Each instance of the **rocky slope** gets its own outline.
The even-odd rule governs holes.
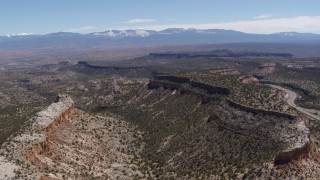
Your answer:
[[[138,131],[133,131],[136,129],[118,117],[110,115],[106,116],[93,116],[75,108],[72,99],[65,95],[59,95],[56,101],[48,107],[29,120],[29,125],[18,135],[4,145],[0,152],[0,179],[62,179],[69,178],[74,179],[107,178],[114,179],[121,178],[123,179],[142,178],[146,175],[137,169],[140,162],[138,155],[142,145],[138,139],[142,134]]]
[[[320,155],[319,141],[320,124],[310,121],[295,111],[285,109],[284,95],[276,90],[261,85],[243,84],[238,79],[244,75],[234,69],[213,69],[196,72],[172,74],[163,73],[152,80],[132,78],[120,76],[106,76],[108,68],[101,68],[101,77],[98,70],[86,78],[86,73],[77,76],[87,68],[80,65],[75,65],[77,73],[73,73],[72,78],[65,79],[51,72],[46,76],[52,79],[59,77],[60,81],[38,79],[39,73],[32,72],[35,79],[24,74],[22,82],[29,91],[34,91],[51,100],[57,92],[67,92],[72,98],[61,94],[57,101],[30,119],[23,131],[12,137],[0,149],[0,179],[160,179],[216,179],[223,178],[266,179],[270,177],[277,179],[290,177],[290,179],[320,177],[319,159]],[[66,72],[74,71],[66,66]],[[275,101],[280,108],[274,108]]]
[[[29,120],[29,123],[31,123],[30,129],[15,137],[9,143],[4,145],[5,149],[1,149],[1,155],[2,162],[0,162],[0,169],[6,169],[6,173],[0,173],[3,179],[7,178],[9,179],[15,177],[16,173],[15,173],[18,169],[23,168],[16,165],[15,161],[23,161],[23,157],[26,151],[31,148],[31,149],[35,148],[33,146],[37,147],[38,151],[44,151],[48,146],[48,140],[46,135],[45,130],[48,126],[56,121],[61,121],[61,119],[64,119],[71,110],[73,106],[73,101],[68,97],[64,95],[59,95],[55,103],[52,104],[44,110],[38,113],[36,116]],[[7,166],[11,168],[3,168]],[[16,160],[14,161],[12,159]]]
[[[196,178],[212,179],[222,177],[229,178],[256,177],[255,173],[266,165],[270,166],[266,173],[283,166],[287,166],[305,159],[309,157],[311,142],[309,138],[310,133],[304,122],[304,117],[288,114],[267,109],[260,109],[240,104],[234,105],[227,100],[233,92],[227,88],[203,83],[185,77],[168,75],[161,75],[150,81],[147,86],[141,85],[134,93],[121,97],[99,109],[101,111],[110,111],[122,115],[129,121],[135,124],[146,133],[146,145],[142,157],[151,166],[156,177],[161,178],[189,179]]]

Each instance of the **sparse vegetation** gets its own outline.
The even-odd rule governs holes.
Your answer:
[[[295,129],[290,126],[297,121],[288,118],[243,111],[230,105],[228,100],[253,108],[298,115],[296,111],[288,107],[283,99],[284,94],[265,85],[245,84],[238,80],[243,75],[255,74],[259,65],[265,58],[256,59],[238,58],[236,66],[234,58],[206,58],[182,59],[176,60],[166,59],[153,62],[144,57],[132,60],[132,64],[124,64],[131,70],[100,68],[94,69],[102,62],[95,62],[95,65],[89,68],[80,64],[63,64],[53,65],[53,70],[41,68],[18,70],[10,72],[1,72],[0,82],[4,84],[0,89],[0,143],[5,142],[12,135],[17,134],[22,127],[28,127],[27,120],[54,100],[56,94],[63,92],[69,94],[75,102],[76,107],[89,113],[76,116],[77,122],[61,124],[61,131],[51,132],[54,141],[65,136],[65,141],[57,141],[56,144],[63,144],[71,149],[64,149],[60,146],[55,147],[57,151],[42,155],[52,159],[52,164],[40,168],[43,173],[64,174],[63,178],[72,177],[72,170],[61,168],[61,162],[80,169],[82,163],[90,160],[80,151],[75,154],[74,149],[89,150],[96,146],[102,147],[96,153],[110,153],[108,168],[102,163],[104,159],[97,166],[110,169],[112,165],[111,161],[126,164],[126,168],[119,168],[116,163],[113,167],[120,174],[126,176],[132,175],[137,179],[141,178],[160,179],[202,179],[217,178],[226,179],[247,178],[286,177],[281,169],[273,166],[274,157],[288,146],[283,139],[283,133],[294,137]],[[289,70],[278,63],[284,59],[267,59],[275,62],[281,67],[272,74],[262,75],[265,81],[281,84],[286,83],[288,87],[300,93],[303,97],[297,102],[301,105],[317,108],[318,96],[318,79],[308,76],[309,70],[289,69],[290,78],[282,72]],[[152,75],[161,75],[160,71],[172,76],[186,78],[203,86],[182,82],[173,82],[169,80],[158,80],[168,84],[150,90],[147,85]],[[319,129],[316,121],[311,121],[309,125],[315,145],[312,151],[311,159],[319,155],[317,129]],[[291,177],[301,176],[302,173],[308,174],[307,169],[301,170],[293,165],[288,165]],[[33,172],[35,164],[26,164],[20,160],[15,163],[29,168],[25,171],[17,173],[21,177],[27,172]],[[229,89],[228,93],[219,93],[208,91],[204,85]],[[134,71],[129,66],[138,66],[147,61],[153,67]],[[79,176],[91,178],[95,172],[88,166]],[[0,155],[10,157],[11,150],[7,147]],[[60,155],[62,151],[73,151],[65,156]],[[170,87],[170,83],[178,83],[179,87]],[[304,77],[292,77],[297,73]],[[125,162],[123,155],[129,156]],[[140,174],[132,174],[131,170]],[[228,73],[223,69],[228,67]]]

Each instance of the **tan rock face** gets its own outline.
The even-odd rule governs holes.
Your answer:
[[[136,142],[136,138],[141,136],[140,132],[135,130],[132,126],[116,117],[93,116],[73,107],[73,102],[71,98],[66,95],[59,95],[56,101],[44,110],[36,114],[30,121],[30,126],[21,134],[14,138],[4,146],[11,150],[0,149],[0,153],[5,155],[0,156],[0,179],[89,179],[95,178],[108,179],[132,179],[132,177],[140,179],[146,176],[138,170],[138,165],[141,163],[138,155],[143,145],[137,146]]]
[[[277,154],[274,161],[275,165],[287,164],[288,163],[294,160],[298,160],[303,158],[307,158],[309,156],[310,148],[310,133],[309,129],[305,126],[305,123],[301,120],[296,123],[292,125],[294,130],[295,130],[295,136],[288,136],[287,132],[282,135],[282,139],[290,146],[287,149]]]
[[[259,84],[259,80],[256,78],[252,76],[246,75],[247,76],[243,76],[239,77],[239,81],[244,84],[251,84],[258,85]]]
[[[74,102],[73,101],[69,96],[61,94],[60,93],[54,103],[49,106],[44,110],[36,114],[31,120],[33,122],[34,122],[33,126],[39,128],[39,129],[47,127],[55,120],[62,117],[59,117],[63,115],[64,115],[66,111],[74,106]]]
[[[263,64],[259,66],[259,72],[263,74],[269,74],[274,72],[276,67],[276,64],[274,63],[267,63]]]
[[[47,152],[49,152],[52,146],[52,140],[48,135],[48,133],[57,130],[58,125],[71,118],[72,118],[76,110],[77,109],[72,108],[73,104],[72,100],[68,97],[66,97],[67,103],[72,102],[71,106],[67,109],[59,116],[55,118],[55,120],[46,127],[44,129],[46,136],[45,140],[35,145],[34,145],[29,149],[27,151],[25,156],[28,161],[34,163],[35,160],[38,155],[41,155]],[[59,102],[63,102],[61,101],[56,101]],[[38,124],[33,124],[36,125]]]
[[[20,162],[26,159],[33,160],[33,154],[40,154],[47,150],[50,145],[46,136],[45,131],[48,127],[61,119],[69,114],[72,109],[74,104],[71,98],[66,95],[61,94],[57,97],[56,101],[49,106],[44,110],[38,113],[32,118],[29,121],[33,124],[27,129],[22,133],[15,137],[8,143],[3,145],[3,147],[7,147],[10,151],[4,149],[0,149],[1,154],[5,154],[4,156],[0,156],[0,169],[6,169],[6,173],[1,173],[0,179],[9,179],[14,178],[17,174],[16,172],[23,168],[15,163]],[[1,166],[7,167],[5,168]]]

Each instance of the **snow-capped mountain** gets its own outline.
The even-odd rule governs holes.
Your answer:
[[[133,37],[146,37],[150,36],[150,35],[155,33],[155,31],[139,29],[135,30],[110,30],[103,32],[98,32],[92,33],[89,35],[98,36],[102,36],[114,38],[118,38]]]
[[[12,37],[17,36],[15,37],[20,36],[30,36],[35,34],[31,33],[20,33],[18,34],[9,34],[5,35],[8,37]]]
[[[123,46],[121,45],[130,46],[137,46],[141,45],[145,46],[172,45],[186,45],[207,44],[230,43],[253,42],[265,42],[288,43],[320,43],[320,34],[304,33],[286,32],[271,34],[250,34],[237,31],[218,29],[202,29],[180,28],[171,28],[160,31],[146,30],[142,29],[130,30],[110,30],[102,32],[96,32],[87,34],[83,34],[67,32],[60,32],[43,35],[36,35],[25,33],[14,35],[0,36],[0,48],[41,48],[48,47],[71,48],[99,46]]]

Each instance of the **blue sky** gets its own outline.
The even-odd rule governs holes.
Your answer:
[[[320,33],[320,0],[178,0],[70,0],[0,0],[0,35],[26,33],[43,34],[62,31],[85,33],[115,29],[135,29],[139,28],[159,30],[172,27],[178,27],[207,29],[212,28],[230,29],[253,33],[269,33],[287,31],[291,31]]]

